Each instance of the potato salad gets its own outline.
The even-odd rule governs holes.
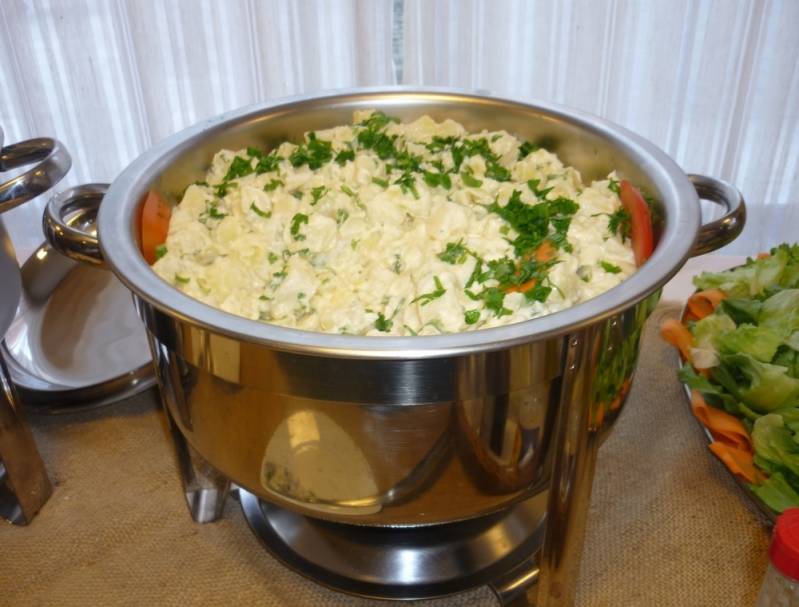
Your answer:
[[[300,143],[285,142],[273,149],[221,150],[215,155],[205,180],[189,186],[172,214],[166,242],[157,248],[154,269],[161,278],[198,300],[236,315],[298,329],[356,335],[430,335],[467,331],[520,322],[570,307],[614,287],[637,269],[630,239],[630,216],[622,205],[616,175],[585,185],[578,171],[562,163],[554,153],[502,131],[471,133],[452,119],[438,122],[426,116],[405,124],[378,111],[355,112],[353,124],[307,133]]]

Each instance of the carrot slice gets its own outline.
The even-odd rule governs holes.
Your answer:
[[[691,362],[691,349],[693,345],[693,337],[689,330],[681,323],[675,319],[667,319],[661,325],[660,329],[661,337],[666,341],[679,350],[682,358],[687,361]]]
[[[525,293],[529,291],[535,287],[537,283],[535,279],[531,279],[519,285],[512,285],[505,288],[505,292],[516,292]]]
[[[152,190],[147,193],[142,205],[140,220],[140,240],[142,253],[148,263],[152,265],[157,259],[156,249],[166,241],[171,215],[171,208],[165,199],[158,193]]]
[[[760,252],[762,253],[758,253],[756,257],[758,260],[767,259],[771,256],[770,253],[766,252]]]
[[[753,450],[751,439],[747,430],[739,419],[722,410],[708,405],[698,390],[692,390],[691,397],[691,404],[693,413],[702,424],[708,429],[715,440],[728,445],[734,448],[749,452]]]
[[[735,448],[725,443],[715,441],[709,445],[710,450],[718,457],[733,474],[742,480],[749,483],[758,484],[762,483],[766,477],[762,472],[755,467],[752,453]]]
[[[727,296],[724,292],[718,289],[707,289],[693,294],[688,300],[686,305],[687,311],[686,318],[693,320],[700,320],[711,314]]]

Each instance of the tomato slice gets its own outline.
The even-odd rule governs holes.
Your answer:
[[[166,200],[158,193],[152,190],[147,193],[142,204],[140,219],[140,244],[142,253],[148,263],[152,265],[157,259],[156,249],[165,242],[167,237],[171,215],[171,208]]]
[[[636,263],[640,267],[651,255],[654,248],[654,242],[651,215],[648,205],[638,190],[627,180],[620,180],[620,196],[622,204],[631,217],[631,240]]]

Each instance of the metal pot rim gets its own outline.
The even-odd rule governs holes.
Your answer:
[[[116,178],[104,198],[98,217],[98,230],[103,257],[116,275],[133,293],[169,315],[235,339],[295,353],[322,356],[373,359],[419,359],[445,357],[503,349],[526,342],[571,333],[626,309],[661,287],[676,273],[690,255],[700,226],[700,209],[696,190],[685,174],[671,158],[647,140],[615,124],[587,113],[544,102],[522,102],[448,88],[394,86],[349,89],[312,95],[288,97],[235,110],[197,124],[166,138],[141,155]],[[642,268],[620,285],[596,297],[562,311],[523,322],[488,329],[435,336],[391,337],[341,335],[294,329],[239,317],[202,303],[182,293],[159,278],[142,257],[133,234],[134,218],[142,194],[173,159],[206,135],[259,117],[266,113],[293,109],[304,103],[340,103],[368,96],[376,100],[397,97],[420,100],[454,96],[467,103],[509,105],[540,111],[600,135],[628,153],[647,174],[660,193],[667,219],[655,252]]]

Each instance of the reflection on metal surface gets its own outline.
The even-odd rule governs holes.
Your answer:
[[[55,186],[71,168],[71,158],[61,143],[56,140],[47,138],[37,138],[0,148],[0,172],[6,171],[28,164],[38,163],[35,167],[7,181],[0,183],[0,214],[36,197]],[[0,131],[0,145],[2,145],[2,131]]]

